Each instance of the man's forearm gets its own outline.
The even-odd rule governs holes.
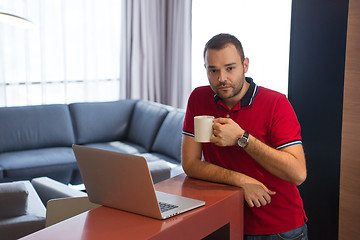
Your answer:
[[[274,175],[286,181],[299,185],[306,179],[306,164],[303,149],[301,144],[293,145],[279,150],[272,148],[250,134],[248,144],[244,149],[252,158],[268,171]],[[216,145],[224,147],[237,145],[237,139],[244,134],[244,130],[236,123],[232,119],[224,118],[219,118],[214,120],[213,130],[214,134],[210,141],[216,144]]]
[[[246,176],[244,174],[227,169],[221,167],[204,161],[194,161],[187,164],[183,163],[183,168],[186,174],[191,177],[203,180],[231,185],[241,187],[245,181]]]
[[[245,150],[250,156],[267,170],[276,176],[282,179],[295,184],[300,185],[306,178],[306,169],[305,158],[303,152],[302,145],[298,144],[279,150],[273,148],[267,145],[261,141],[250,135],[249,138],[249,143]]]
[[[239,187],[243,187],[244,184],[251,178],[239,172],[233,171],[202,160],[201,161],[202,151],[202,147],[200,143],[196,143],[192,137],[187,136],[183,136],[182,149],[182,166],[186,174],[189,176],[200,179],[213,182],[222,183]]]

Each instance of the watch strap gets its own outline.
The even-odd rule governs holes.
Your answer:
[[[248,144],[249,140],[249,132],[245,131],[243,135],[239,138],[237,142],[238,144],[241,148],[245,148]]]
[[[247,139],[249,138],[249,132],[245,131],[243,135],[241,136]]]

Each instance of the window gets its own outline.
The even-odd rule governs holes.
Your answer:
[[[208,81],[204,67],[203,50],[206,43],[211,37],[219,33],[229,33],[236,36],[242,43],[246,57],[250,59],[249,70],[246,76],[252,77],[256,84],[287,94],[288,84],[288,74],[290,35],[291,13],[291,1],[276,0],[272,1],[262,0],[247,1],[243,0],[193,0],[192,37],[192,88],[202,85],[207,85]]]
[[[120,85],[120,57],[121,1],[115,0],[6,0],[0,2],[0,11],[23,17],[33,22],[37,27],[36,29],[24,29],[0,22],[0,106],[10,106],[64,103],[87,101],[106,101],[119,99]]]

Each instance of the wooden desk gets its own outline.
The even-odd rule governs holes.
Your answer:
[[[159,183],[155,185],[156,190],[202,200],[206,202],[205,206],[196,209],[165,220],[158,220],[106,207],[100,207],[81,214],[22,238],[23,240],[74,239],[174,239],[201,239],[207,237],[206,239],[227,239],[226,234],[232,239],[243,239],[243,209],[244,199],[242,189],[230,186],[212,183],[189,178],[184,173],[175,177]]]

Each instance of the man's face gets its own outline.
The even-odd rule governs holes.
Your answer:
[[[240,101],[240,93],[243,87],[245,79],[245,74],[248,69],[248,59],[246,58],[242,64],[241,59],[239,54],[234,45],[229,44],[224,48],[219,50],[213,49],[208,49],[205,55],[205,67],[207,71],[208,80],[212,89],[221,99],[225,100],[229,100]]]

